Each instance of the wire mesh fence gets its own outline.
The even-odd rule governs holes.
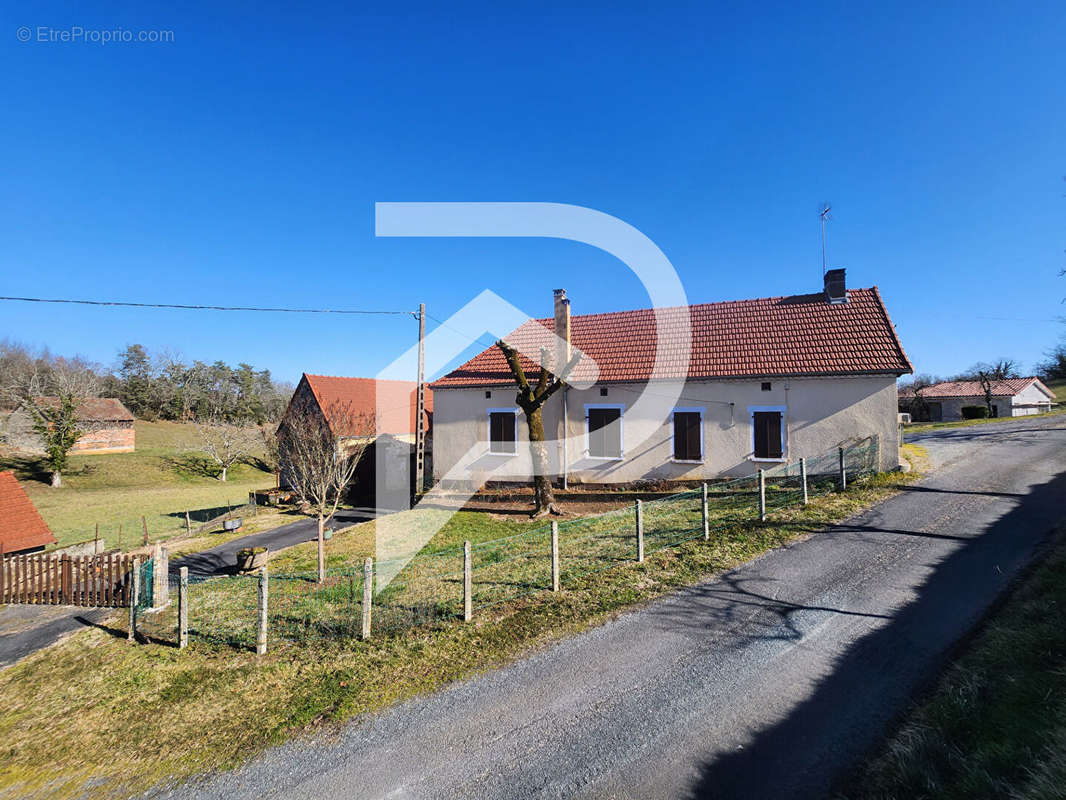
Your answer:
[[[753,476],[707,484],[707,529],[709,536],[740,525],[753,525],[760,517],[760,493],[767,513],[802,504],[805,484],[808,499],[841,490],[841,465],[848,483],[878,471],[879,447],[875,436],[800,462],[777,465]],[[372,569],[372,628],[374,635],[400,633],[408,629],[462,619],[465,601],[466,555],[462,546],[421,553],[404,563],[375,562]],[[266,624],[270,641],[299,641],[362,636],[366,581],[363,565],[329,570],[321,583],[316,573],[269,574]],[[528,532],[471,544],[469,573],[471,606],[482,610],[552,588],[552,524],[546,524]],[[257,630],[257,597],[260,575],[188,578],[188,629],[189,639],[241,647],[255,647]],[[638,559],[636,509],[628,506],[593,516],[558,521],[559,577],[563,586]],[[643,554],[648,555],[704,536],[702,488],[641,503]],[[177,642],[178,611],[174,602],[162,610],[138,609],[138,634],[161,641]],[[178,597],[178,576],[170,575],[170,598]],[[376,585],[380,575],[394,575],[386,587]]]

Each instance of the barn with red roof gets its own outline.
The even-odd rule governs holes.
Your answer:
[[[582,353],[570,385],[549,398],[542,411],[553,473],[573,482],[619,483],[649,480],[690,480],[751,473],[757,469],[824,453],[843,442],[878,435],[883,470],[898,465],[896,380],[913,370],[877,288],[846,289],[843,270],[829,270],[822,293],[572,316],[564,290],[556,290],[554,318],[531,320],[505,338],[522,353],[521,363],[532,385],[541,372],[534,356],[550,339]],[[515,384],[502,351],[492,346],[432,384],[435,400],[433,464],[435,480],[463,479],[463,471],[498,477],[528,454],[526,423],[516,403]],[[682,338],[659,341],[672,322],[686,322],[691,337],[686,361]]]

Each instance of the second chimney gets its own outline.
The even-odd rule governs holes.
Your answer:
[[[832,304],[848,303],[846,284],[846,272],[844,268],[829,269],[824,276],[824,290],[827,301]]]
[[[570,313],[570,304],[567,298],[565,289],[554,289],[554,332],[557,337],[554,370],[557,375],[569,363],[571,356]]]

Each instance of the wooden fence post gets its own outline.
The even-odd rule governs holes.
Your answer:
[[[644,553],[644,539],[643,516],[642,501],[639,499],[635,501],[635,513],[637,546],[637,563],[644,562],[645,551]]]
[[[270,590],[270,576],[266,570],[266,566],[264,565],[259,567],[259,594],[258,598],[259,616],[259,624],[256,631],[256,655],[261,656],[266,654],[266,603],[268,603],[268,597]]]
[[[702,522],[703,537],[705,541],[709,541],[709,515],[708,492],[707,484],[704,482],[701,488],[701,500]]]
[[[181,567],[179,571],[178,614],[178,645],[179,649],[184,649],[188,643],[188,567]]]
[[[258,582],[258,619],[256,649],[256,655],[265,655],[267,651],[268,607],[268,569],[265,565],[259,569]]]
[[[185,519],[186,533],[187,537],[191,535],[191,523],[190,514],[189,510],[186,510],[185,515]]]
[[[146,522],[146,518],[142,515],[143,546],[148,546],[149,539]]]
[[[809,503],[807,475],[806,458],[801,456],[800,461],[800,467],[802,490],[802,501],[803,505],[807,505]]]
[[[845,461],[845,447],[838,447],[839,459],[839,490],[842,492],[846,490],[847,485],[847,481]]]
[[[93,553],[94,555],[100,552],[99,543],[99,525],[98,521],[95,525],[94,544]]]
[[[471,543],[468,541],[464,541],[464,563],[463,570],[464,622],[469,622],[472,617],[472,560]]]
[[[552,591],[556,592],[560,591],[560,573],[559,550],[559,530],[557,521],[551,520],[551,562],[552,584]]]
[[[372,597],[373,593],[373,559],[369,557],[365,559],[363,572],[364,576],[363,589],[361,639],[366,640],[370,638],[371,630]]]
[[[759,469],[758,474],[759,513],[759,520],[763,523],[766,519],[766,502],[765,479],[765,473],[763,469]]]
[[[140,592],[140,564],[139,559],[134,558],[132,564],[131,576],[132,586],[130,596],[128,641],[134,641],[136,634],[136,615]]]

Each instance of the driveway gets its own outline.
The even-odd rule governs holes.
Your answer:
[[[188,567],[191,577],[208,577],[235,573],[237,551],[247,547],[267,547],[271,552],[314,540],[317,536],[317,519],[303,519],[271,530],[232,540],[209,549],[170,560],[169,573],[176,576],[181,567]],[[373,518],[365,513],[354,511],[339,511],[330,524],[337,529]]]
[[[115,609],[100,609],[81,607],[13,604],[0,607],[0,667],[5,667],[38,650],[52,645],[69,634],[91,625],[101,625]]]
[[[877,741],[914,692],[934,678],[952,644],[969,631],[1035,552],[1063,511],[1066,488],[1066,417],[938,432],[921,437],[939,468],[922,482],[852,520],[765,555],[712,581],[688,588],[502,669],[404,703],[329,735],[325,733],[273,749],[242,769],[165,792],[175,798],[818,798]]]

